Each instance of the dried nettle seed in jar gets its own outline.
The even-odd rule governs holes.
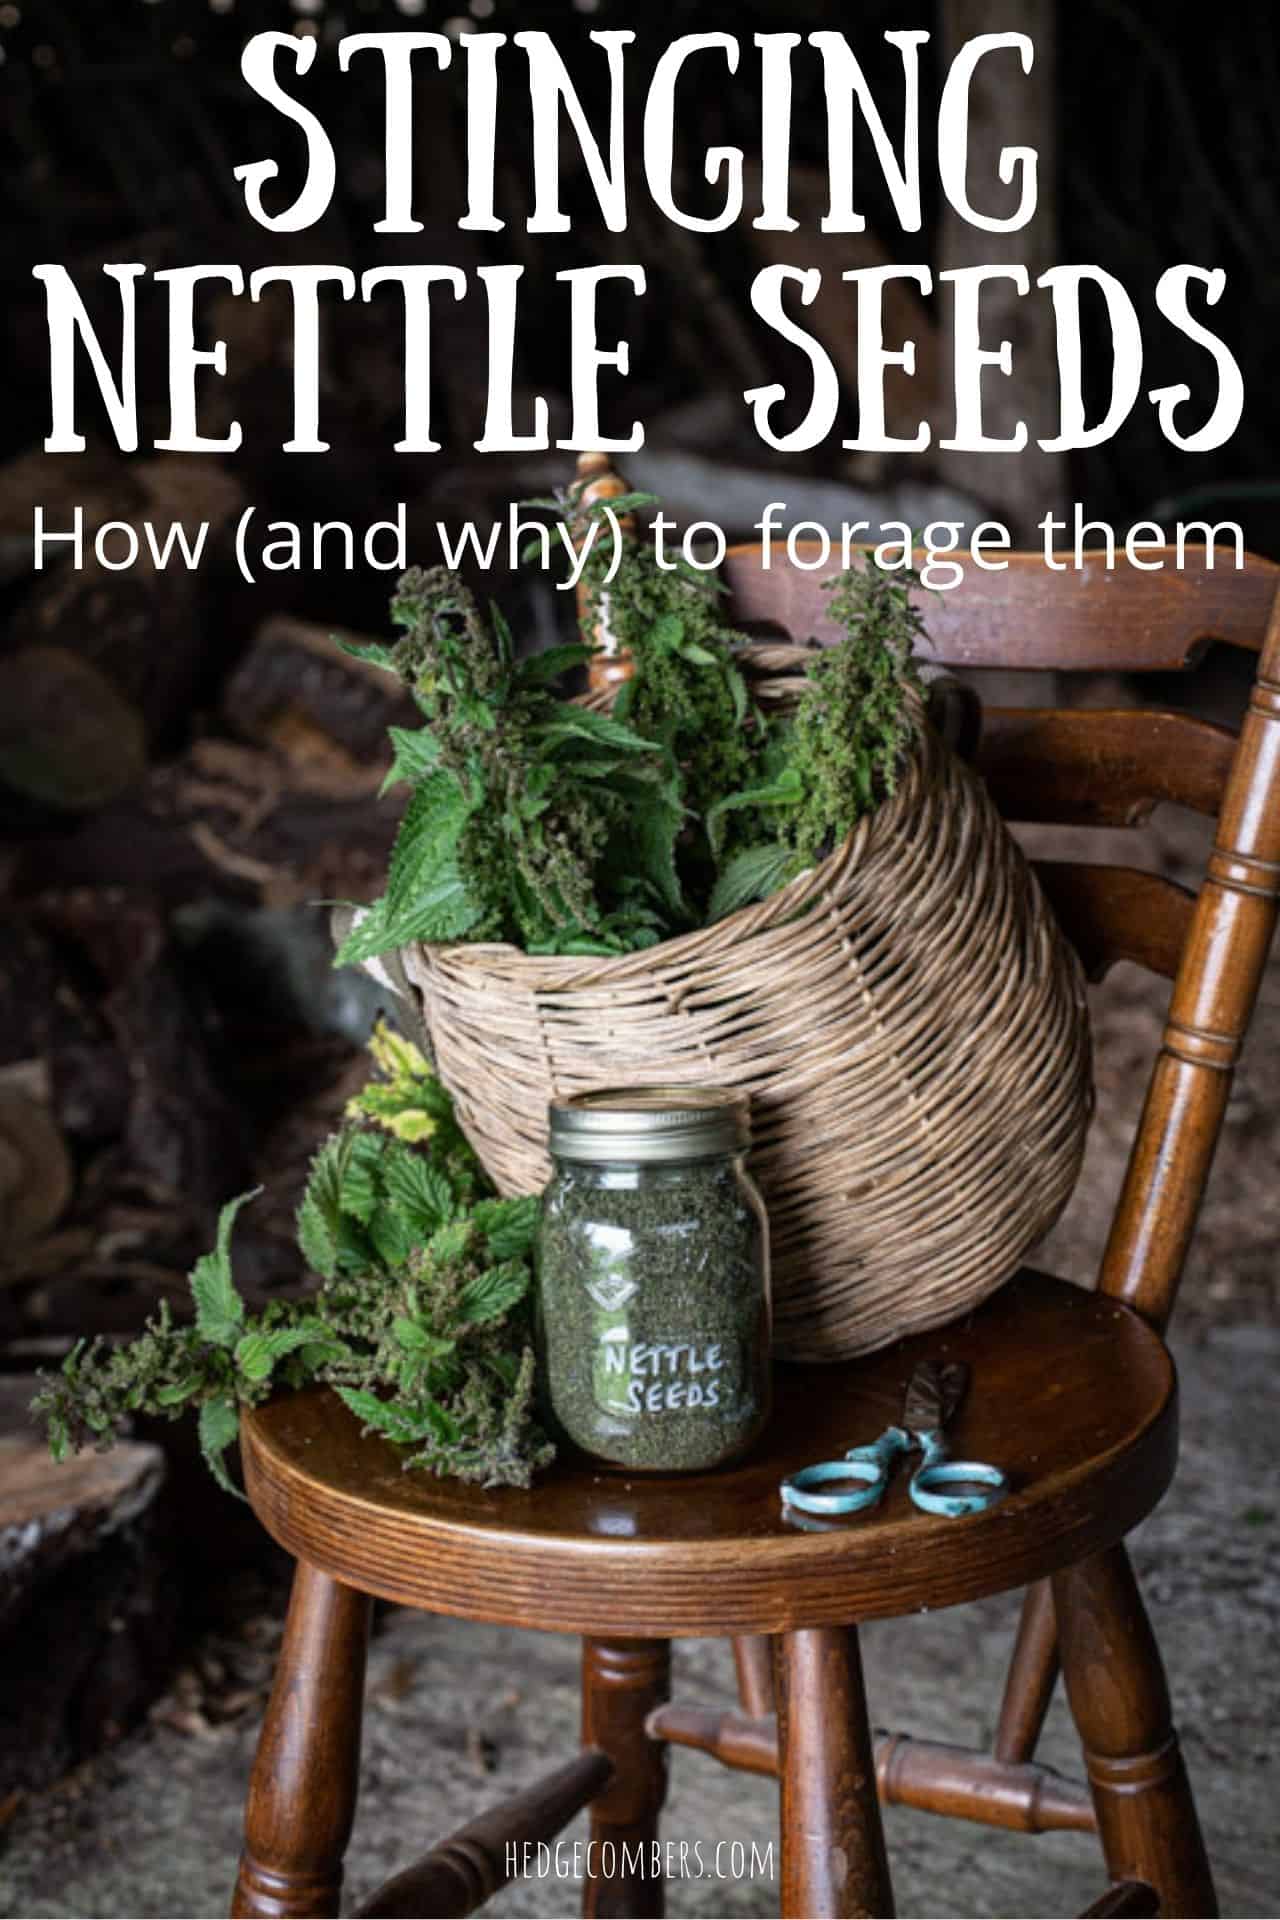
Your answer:
[[[657,1471],[693,1471],[716,1466],[748,1448],[768,1417],[770,1333],[767,1224],[762,1201],[743,1164],[750,1133],[745,1098],[715,1089],[640,1088],[591,1092],[550,1107],[550,1149],[555,1171],[543,1197],[538,1246],[538,1323],[544,1387],[553,1421],[581,1448],[624,1467]]]

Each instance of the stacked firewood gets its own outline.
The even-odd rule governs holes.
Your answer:
[[[182,1299],[185,1275],[226,1195],[266,1177],[274,1196],[245,1237],[249,1283],[271,1288],[291,1281],[289,1212],[307,1149],[298,1109],[338,1100],[362,1016],[330,972],[322,902],[376,892],[395,818],[395,798],[380,801],[387,723],[411,718],[392,680],[349,655],[323,627],[269,614],[238,648],[226,636],[217,548],[194,573],[140,568],[121,578],[64,562],[21,581],[0,660],[0,881],[9,904],[0,926],[0,1338],[39,1353],[73,1333],[133,1329],[160,1298]],[[240,493],[221,469],[194,462],[96,471],[77,501],[114,519],[198,511],[225,535]],[[57,462],[15,475],[0,523],[7,533],[20,498],[55,499]]]

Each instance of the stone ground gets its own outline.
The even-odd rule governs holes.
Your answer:
[[[1280,1041],[1280,966],[1273,967],[1231,1108],[1179,1313],[1184,1442],[1179,1476],[1163,1506],[1134,1537],[1134,1551],[1170,1671],[1177,1713],[1227,1916],[1280,1915],[1280,1521],[1274,1377],[1280,1364],[1280,1114],[1274,1066]],[[0,1912],[28,1916],[203,1916],[224,1912],[256,1726],[279,1626],[279,1589],[228,1593],[227,1624],[196,1649],[148,1727],[50,1792],[1,1809]],[[428,1844],[571,1752],[577,1735],[576,1647],[572,1640],[388,1613],[372,1649],[361,1808],[348,1868],[351,1904]],[[1072,1834],[1024,1838],[892,1808],[886,1817],[900,1910],[905,1915],[1076,1914],[1104,1885],[1092,1839]],[[962,1743],[989,1741],[1017,1604],[1009,1598],[928,1618],[880,1624],[864,1634],[868,1680],[876,1722]],[[1085,1277],[1094,1267],[1161,1018],[1163,990],[1121,968],[1097,998],[1100,1111],[1080,1189],[1042,1262],[1053,1270]],[[713,1855],[718,1840],[769,1848],[776,1821],[772,1784],[726,1772],[701,1755],[675,1754],[665,1833]],[[764,1915],[778,1911],[768,1855],[754,1878],[676,1882],[668,1900],[673,1915]],[[686,1698],[725,1699],[733,1684],[727,1646],[701,1641],[678,1648],[677,1685]],[[506,1891],[494,1913],[563,1916],[576,1910],[577,1886],[547,1878]],[[1177,875],[1192,872],[1201,848],[1191,828],[1175,819],[1148,843],[1149,862]],[[1059,1697],[1040,1754],[1049,1764],[1076,1770],[1072,1732]]]

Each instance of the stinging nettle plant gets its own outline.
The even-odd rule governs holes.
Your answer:
[[[382,898],[361,917],[337,959],[351,965],[413,941],[502,940],[535,954],[610,954],[642,949],[766,896],[829,853],[895,786],[910,747],[921,686],[911,653],[923,623],[909,596],[915,575],[883,571],[870,562],[833,582],[830,612],[846,631],[837,646],[815,654],[806,685],[793,707],[767,715],[753,701],[739,658],[746,641],[723,618],[719,585],[682,562],[660,568],[649,546],[625,541],[611,579],[606,542],[588,549],[583,575],[591,621],[603,616],[634,667],[606,714],[562,699],[555,682],[591,657],[579,642],[518,662],[505,620],[495,607],[487,621],[464,584],[444,569],[406,573],[392,602],[392,620],[405,631],[398,643],[353,649],[401,678],[424,716],[420,730],[392,729],[395,761],[387,780],[411,787]],[[616,515],[652,500],[635,494],[582,509],[577,489],[540,503],[579,527],[608,506]]]
[[[195,1322],[176,1326],[166,1302],[135,1341],[115,1349],[103,1340],[79,1344],[33,1402],[57,1458],[86,1445],[109,1446],[135,1414],[173,1419],[195,1411],[203,1453],[220,1485],[234,1492],[225,1462],[244,1407],[256,1407],[278,1390],[330,1384],[366,1427],[407,1448],[405,1464],[478,1482],[525,1486],[554,1451],[537,1423],[530,1298],[536,1199],[498,1200],[453,1115],[451,1100],[413,1044],[382,1027],[369,1044],[381,1075],[354,1098],[343,1125],[316,1153],[297,1217],[298,1249],[319,1287],[305,1299],[273,1302],[251,1314],[234,1285],[230,1243],[236,1214],[253,1195],[241,1195],[222,1209],[215,1248],[197,1262],[191,1277]]]

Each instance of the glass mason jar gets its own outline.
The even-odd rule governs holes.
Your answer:
[[[765,1424],[770,1404],[768,1227],[763,1202],[743,1163],[749,1135],[746,1100],[727,1091],[660,1087],[591,1092],[550,1108],[551,1181],[544,1192],[537,1250],[539,1347],[545,1395],[554,1424],[582,1449],[627,1469],[661,1472],[695,1471],[715,1467],[747,1449]]]

